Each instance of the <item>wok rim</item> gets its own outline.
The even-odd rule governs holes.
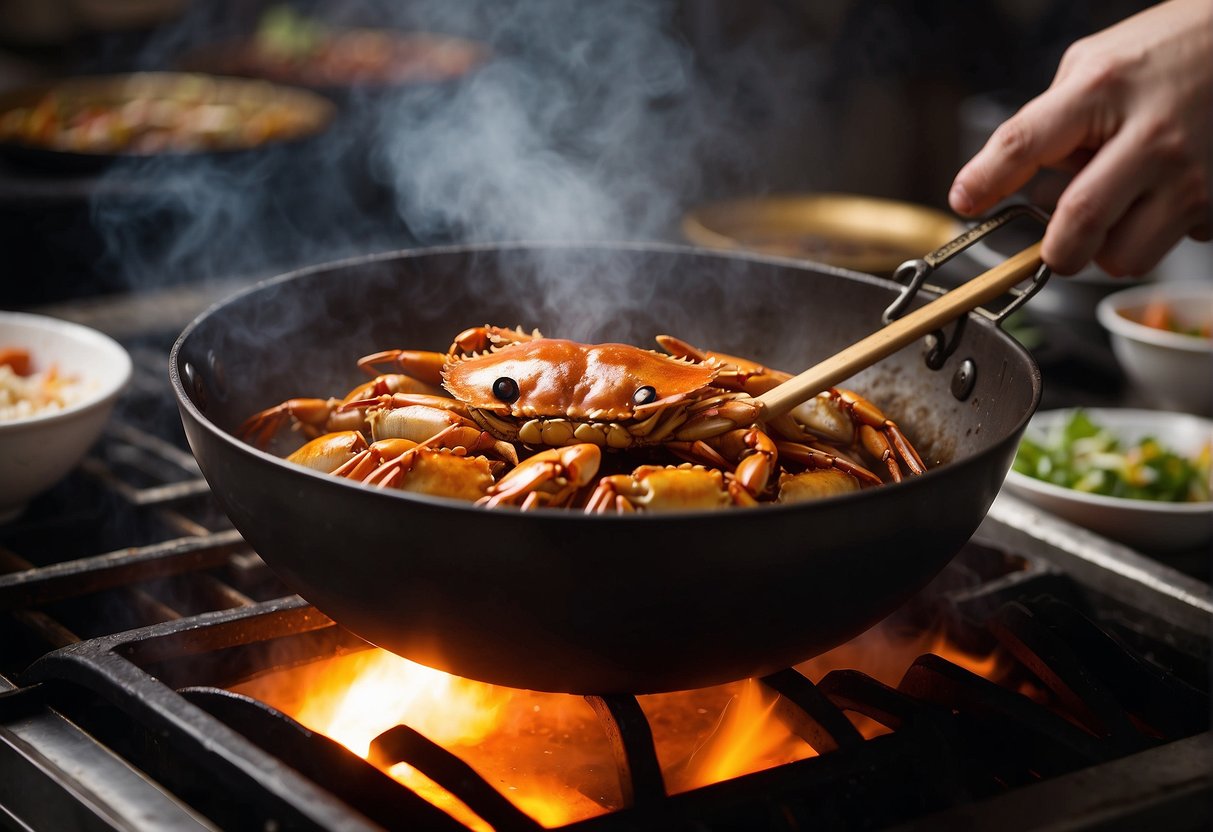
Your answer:
[[[169,357],[169,379],[178,402],[194,422],[235,453],[251,454],[253,458],[276,467],[282,473],[308,476],[327,487],[352,488],[375,499],[398,500],[442,509],[475,512],[492,511],[503,518],[558,517],[571,522],[624,523],[632,524],[699,520],[722,512],[709,509],[648,514],[593,514],[562,508],[541,508],[525,512],[513,507],[486,509],[465,501],[395,489],[376,488],[315,471],[258,448],[222,429],[201,411],[186,390],[179,369],[182,348],[196,329],[221,310],[267,288],[314,274],[397,260],[409,260],[434,256],[546,249],[590,250],[696,256],[739,262],[749,262],[792,267],[799,271],[822,272],[898,291],[904,287],[892,280],[805,259],[744,251],[723,251],[682,244],[653,242],[565,241],[516,241],[445,245],[383,251],[308,265],[254,282],[211,304],[188,323],[174,342]],[[1006,435],[977,452],[927,470],[924,474],[885,484],[874,489],[882,493],[913,493],[906,490],[928,488],[936,481],[983,462],[984,457],[1010,439],[1021,435],[1040,404],[1043,391],[1041,370],[1029,351],[1017,340],[987,318],[972,312],[966,314],[977,326],[992,328],[1012,351],[1027,361],[1032,401]],[[831,506],[870,498],[870,488],[799,503],[763,503],[745,516],[802,511],[809,506]],[[921,291],[935,297],[940,294],[924,286]]]

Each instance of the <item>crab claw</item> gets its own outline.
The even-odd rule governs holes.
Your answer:
[[[365,450],[332,471],[332,475],[364,482],[370,475],[387,461],[398,458],[406,452],[418,447],[418,443],[403,439],[387,439],[374,442]]]
[[[367,484],[406,491],[469,501],[475,501],[483,497],[493,480],[490,461],[481,456],[465,456],[446,450],[417,446],[382,464],[364,480]]]
[[[735,491],[739,489],[753,499],[764,492],[773,473],[778,470],[779,451],[775,442],[764,432],[756,428],[734,429],[719,436],[693,442],[672,442],[667,445],[673,453],[690,462],[732,471],[730,488]]]
[[[441,383],[441,369],[447,358],[446,354],[437,352],[395,349],[383,351],[365,356],[358,360],[358,366],[370,375],[376,375],[379,371],[376,365],[388,364],[427,384],[437,388]]]
[[[780,475],[777,502],[786,503],[807,502],[827,497],[859,490],[860,486],[856,478],[843,470],[835,468],[809,470],[795,474],[784,473]]]
[[[530,333],[524,332],[520,326],[513,328],[486,325],[467,329],[457,335],[448,351],[449,355],[470,355],[483,352],[491,347],[538,339],[543,337],[537,328]]]
[[[761,410],[759,405],[746,395],[720,397],[699,404],[692,408],[688,419],[673,432],[673,439],[681,441],[692,441],[711,438],[739,428],[749,428],[761,418]]]
[[[629,475],[618,475],[602,477],[586,505],[585,512],[593,514],[646,512],[653,513],[719,509],[734,503],[748,505],[755,503],[744,490],[739,491],[725,486],[723,472],[698,465],[685,464],[678,466],[641,465]]]
[[[542,451],[523,461],[489,489],[487,496],[476,503],[490,508],[501,505],[520,504],[523,510],[541,506],[559,506],[567,504],[579,489],[590,483],[596,474],[601,461],[601,452],[597,445],[584,443]]]
[[[306,443],[287,457],[288,461],[325,473],[331,473],[350,461],[367,452],[368,446],[362,434],[355,430],[349,430],[325,434]]]

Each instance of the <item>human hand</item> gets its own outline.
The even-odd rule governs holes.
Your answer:
[[[1207,241],[1213,231],[1210,196],[1213,159],[1213,3],[1208,0],[1169,0],[1069,46],[1050,87],[999,127],[980,152],[959,171],[948,196],[952,209],[963,215],[979,215],[1026,184],[1043,167],[1076,173],[1059,198],[1043,240],[1042,258],[1055,272],[1068,276],[1094,261],[1112,275],[1139,275],[1151,269],[1184,235]]]

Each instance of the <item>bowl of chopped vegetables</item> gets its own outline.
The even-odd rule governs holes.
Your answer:
[[[206,155],[212,159],[238,157],[296,143],[323,133],[335,116],[335,104],[314,92],[251,79],[217,77],[199,73],[145,72],[125,74],[66,78],[0,92],[0,151],[12,161],[53,171],[83,171],[99,169],[118,160],[157,156],[185,159]]]
[[[20,515],[29,500],[56,484],[75,467],[99,436],[119,394],[130,378],[132,365],[129,355],[117,342],[97,331],[75,323],[40,315],[0,312],[0,522],[6,522]]]
[[[1126,374],[1152,405],[1206,415],[1213,414],[1213,282],[1166,282],[1125,290],[1104,298],[1097,307],[1097,318],[1110,335],[1114,353]]]
[[[1079,525],[1149,552],[1174,551],[1198,546],[1213,539],[1213,421],[1189,414],[1146,410],[1089,408],[1038,412],[1029,423],[1004,487],[1012,493]]]

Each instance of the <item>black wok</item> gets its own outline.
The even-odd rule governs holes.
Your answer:
[[[298,593],[354,633],[404,656],[467,677],[518,687],[579,693],[652,692],[708,685],[790,666],[853,637],[891,612],[932,578],[975,531],[1004,479],[1022,431],[1040,399],[1040,375],[1028,353],[984,317],[970,316],[959,348],[937,372],[925,367],[921,347],[910,347],[857,376],[850,385],[878,403],[907,430],[933,469],[914,480],[806,504],[675,515],[603,517],[556,510],[522,513],[374,489],[306,470],[237,440],[231,431],[252,413],[290,397],[338,395],[366,378],[353,365],[361,355],[392,347],[445,350],[457,330],[487,322],[540,328],[546,335],[647,345],[659,333],[799,371],[873,331],[898,288],[889,281],[821,266],[664,246],[527,246],[436,249],[384,255],[310,268],[262,283],[209,309],[186,329],[173,349],[170,371],[189,442],[217,498],[243,536]],[[950,392],[955,371],[967,358],[976,365],[976,386],[963,402]]]

